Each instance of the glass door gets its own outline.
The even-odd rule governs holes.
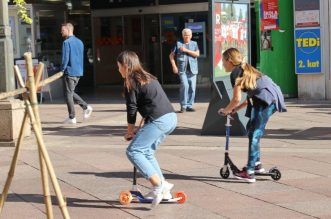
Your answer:
[[[123,81],[118,71],[116,60],[117,56],[123,49],[123,26],[122,17],[118,16],[119,17],[103,17],[94,19],[94,39],[95,57],[94,61],[95,65],[94,69],[95,75],[95,82],[97,86],[104,85],[115,85],[122,84]]]
[[[146,70],[157,77],[161,84],[163,80],[161,72],[161,68],[160,47],[160,39],[159,20],[159,16],[157,15],[145,15],[144,18],[144,22],[143,31],[144,29],[143,45],[144,55],[140,58],[142,59],[144,63],[143,63]]]
[[[108,17],[94,18],[94,26],[95,60],[95,79],[96,85],[120,85],[123,81],[118,72],[116,58],[121,51],[126,50],[130,50],[137,53],[145,69],[159,79],[160,83],[162,83],[160,52],[160,42],[159,19],[158,15],[127,15],[129,16]]]
[[[140,58],[141,58],[144,53],[143,52],[143,46],[142,25],[142,16],[140,15],[133,15],[131,16],[124,16],[123,20],[124,24],[123,23],[124,29],[124,49],[133,51],[137,53]]]

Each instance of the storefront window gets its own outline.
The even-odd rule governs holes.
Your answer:
[[[40,36],[37,40],[38,45],[40,49],[38,53],[39,58],[44,61],[48,61],[55,66],[61,66],[61,54],[62,44],[63,40],[61,34],[61,25],[64,21],[64,16],[56,16],[57,11],[51,11],[45,12],[41,11],[39,19],[40,31]]]

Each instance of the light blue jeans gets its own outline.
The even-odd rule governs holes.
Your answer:
[[[195,98],[196,86],[196,81],[197,75],[192,73],[191,71],[186,71],[185,73],[181,73],[179,74],[180,80],[180,100],[181,108],[184,109],[188,108],[192,108],[194,103]]]
[[[163,174],[155,157],[155,152],[159,144],[176,128],[177,122],[177,117],[176,113],[168,113],[153,121],[150,121],[144,124],[139,130],[129,145],[126,152],[128,158],[131,162],[140,172],[147,179],[156,174],[160,177],[161,180],[164,180]]]
[[[271,116],[276,110],[276,104],[272,104],[266,107],[262,106],[256,107],[252,107],[251,116],[250,120],[247,124],[247,132],[249,140],[249,148],[248,157],[247,170],[250,174],[254,172],[255,164],[258,161],[260,161],[260,140],[264,133],[265,128],[268,121]]]

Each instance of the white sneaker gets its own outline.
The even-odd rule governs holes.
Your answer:
[[[153,199],[151,207],[153,208],[157,206],[165,197],[164,198],[164,194],[166,194],[170,193],[170,189],[175,185],[165,182],[167,181],[162,181],[162,184],[160,186],[156,186],[153,188],[152,195]]]
[[[76,118],[70,119],[71,118],[67,118],[66,121],[65,119],[63,123],[66,124],[76,124],[77,123]]]
[[[86,119],[87,119],[91,116],[93,109],[90,105],[88,105],[86,110],[84,110],[84,113],[83,118]]]
[[[262,173],[266,172],[262,165],[263,164],[259,161],[255,163],[255,167],[254,172],[257,173]]]
[[[171,190],[174,186],[174,184],[172,184],[166,181],[161,182],[163,183],[166,188],[166,192],[164,193],[163,194],[163,199],[171,199],[173,198],[171,192]],[[145,195],[144,196],[145,199],[153,199],[154,197],[154,192],[153,190],[151,191]]]
[[[171,199],[172,197],[171,190],[174,186],[175,185],[166,181],[161,182],[164,184],[165,188],[165,190],[163,194],[163,198],[166,199]]]

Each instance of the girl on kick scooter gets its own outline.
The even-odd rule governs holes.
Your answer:
[[[145,178],[149,180],[153,187],[151,192],[143,197],[152,199],[152,207],[156,206],[164,199],[171,199],[171,195],[170,191],[174,185],[166,181],[155,157],[155,152],[160,143],[176,128],[177,122],[177,116],[170,102],[158,81],[154,76],[144,70],[140,63],[137,54],[131,51],[124,51],[117,57],[117,62],[119,71],[124,80],[124,84],[127,114],[127,132],[124,139],[131,140],[126,152],[128,158],[135,167],[142,173]],[[135,133],[135,127],[137,112],[139,112],[144,119],[144,125]]]
[[[275,111],[286,112],[286,108],[283,95],[278,85],[275,84],[268,76],[264,75],[252,66],[243,62],[242,54],[235,48],[228,48],[222,55],[223,66],[226,72],[231,72],[230,77],[233,88],[233,96],[229,104],[224,108],[219,109],[218,113],[220,114],[227,115],[231,113],[235,113],[247,106],[246,115],[249,119],[246,129],[249,141],[248,161],[246,166],[239,173],[235,173],[235,177],[251,183],[256,181],[254,173],[258,173],[265,172],[260,161],[260,140],[263,135],[268,119],[272,116]],[[247,93],[247,99],[240,104],[241,100],[241,92]]]

